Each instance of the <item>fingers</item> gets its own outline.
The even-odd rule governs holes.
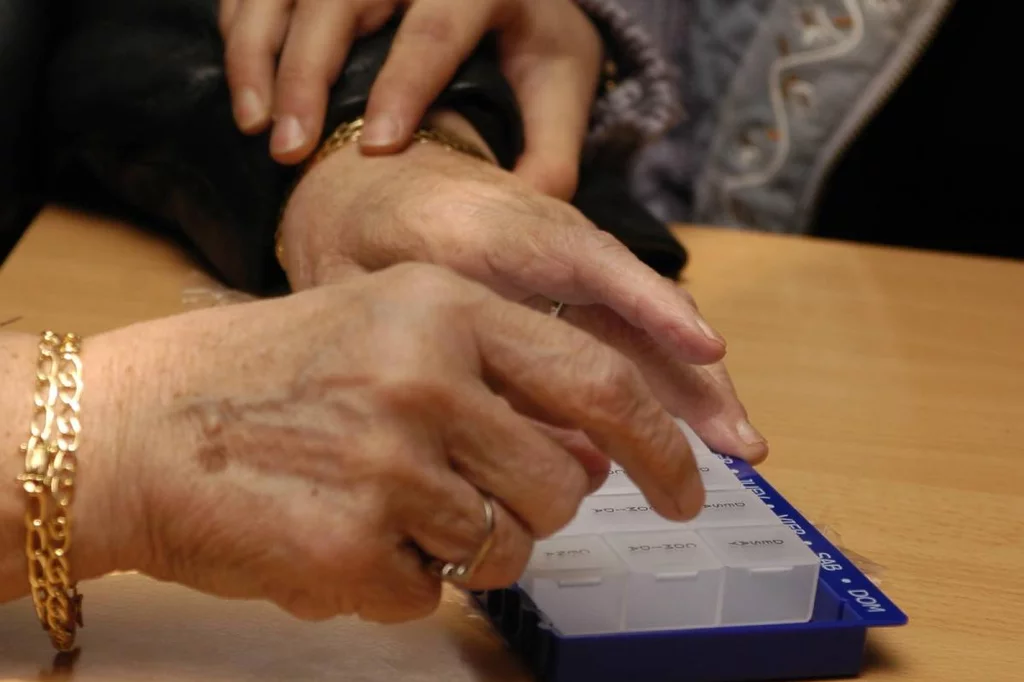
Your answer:
[[[542,422],[530,420],[534,427],[557,443],[577,460],[583,468],[590,482],[587,495],[596,491],[605,483],[610,471],[611,463],[608,457],[596,447],[584,433],[579,431],[559,428]]]
[[[514,392],[518,401],[529,400],[556,425],[584,431],[596,447],[622,466],[659,513],[670,519],[687,519],[696,514],[703,502],[703,490],[690,448],[670,415],[662,408],[634,365],[621,354],[559,320],[552,320],[519,306],[491,305],[481,307],[474,332],[487,380],[500,391]]]
[[[600,62],[600,41],[588,19],[583,18],[582,26],[593,33],[588,41],[584,30],[573,42],[578,44],[561,55],[537,55],[527,51],[515,54],[515,47],[509,47],[511,53],[504,69],[521,105],[525,136],[525,148],[516,168],[517,174],[542,193],[568,201],[575,194],[582,148],[588,128]]]
[[[221,0],[219,5],[218,14],[218,25],[222,38],[226,39],[232,26],[237,8],[239,4],[240,0]]]
[[[485,391],[468,395],[459,409],[460,419],[450,422],[445,433],[445,441],[453,469],[476,487],[498,499],[521,520],[534,537],[545,537],[552,534],[571,521],[590,486],[590,480],[582,464],[557,443],[535,429],[529,421],[512,410],[506,402]]]
[[[620,351],[636,363],[656,397],[673,415],[685,419],[712,449],[755,463],[763,461],[768,451],[767,443],[750,424],[747,414],[722,363],[702,367],[689,365],[676,361],[641,331],[626,323],[612,311],[602,306],[569,307],[563,314],[564,319],[579,328],[587,331]]]
[[[310,154],[320,139],[327,108],[329,89],[338,77],[354,38],[357,18],[352,3],[330,1],[300,0],[296,5],[278,68],[274,100],[274,117],[276,122],[271,136],[270,147],[272,156],[281,163],[298,163]]]
[[[245,133],[254,133],[262,131],[270,121],[275,61],[288,29],[288,22],[291,0],[261,0],[257,2],[235,3],[230,28],[225,39],[225,53],[226,75],[232,95],[233,114],[239,127]],[[221,8],[222,31],[225,12],[231,9],[226,2]]]
[[[713,420],[698,433],[708,445],[725,454],[732,454],[753,464],[758,464],[764,461],[769,453],[769,444],[763,435],[751,424],[745,409],[740,405],[738,410],[732,410],[731,414]],[[717,363],[699,369],[706,373],[726,395],[736,399],[736,403],[739,403],[732,380],[724,363]]]
[[[458,475],[449,471],[443,477],[437,490],[441,495],[429,495],[432,505],[425,505],[427,497],[422,497],[405,511],[403,530],[427,556],[427,565],[432,559],[464,565],[472,565],[488,538],[483,493]],[[533,536],[516,517],[507,510],[499,499],[491,499],[494,514],[491,544],[474,570],[466,586],[472,589],[494,589],[508,586],[518,580],[528,561],[533,547]],[[421,562],[421,571],[427,570]]]
[[[630,324],[643,330],[672,352],[672,356],[682,362],[697,364],[716,362],[725,355],[725,341],[699,313],[689,295],[670,280],[661,276],[638,259],[620,242],[609,234],[589,225],[540,223],[536,225],[517,225],[515,230],[505,230],[488,248],[487,263],[498,279],[525,291],[537,292],[551,299],[574,304],[602,304],[608,306]]]
[[[525,133],[525,148],[515,172],[540,192],[565,200],[570,200],[575,192],[582,148],[587,131],[601,65],[602,42],[596,27],[575,2],[544,2],[531,6],[537,14],[522,22],[527,28],[522,31],[508,31],[500,36],[503,70],[520,103]]]
[[[521,105],[525,137],[525,149],[517,164],[515,172],[539,192],[567,201],[574,195],[577,185],[581,151],[588,126],[590,98],[578,88],[580,81],[576,63],[568,60],[540,64],[524,79],[521,87],[515,88]]]
[[[490,24],[498,5],[498,0],[416,0],[403,18],[387,58],[370,92],[365,115],[365,126],[360,142],[362,150],[379,153],[398,151],[409,143],[411,136],[428,109],[452,78],[459,67],[477,46]]]

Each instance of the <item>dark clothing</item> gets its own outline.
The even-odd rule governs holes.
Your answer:
[[[223,47],[216,23],[216,0],[86,0],[50,5],[44,0],[0,0],[0,92],[5,93],[5,125],[0,131],[0,150],[13,149],[0,172],[0,197],[9,208],[0,217],[0,234],[15,235],[43,202],[59,201],[128,218],[138,223],[167,230],[194,249],[227,284],[253,293],[274,293],[286,286],[271,245],[280,209],[297,171],[277,164],[269,157],[267,136],[246,137],[234,126],[223,66]],[[500,72],[493,46],[486,41],[460,70],[436,104],[459,111],[476,126],[506,168],[511,167],[522,148],[522,126],[514,96]],[[686,255],[665,228],[627,195],[626,183],[611,169],[586,168],[577,206],[593,221],[616,236],[665,275],[678,275]],[[395,24],[355,44],[338,83],[332,90],[325,135],[342,122],[359,116],[394,35]],[[7,55],[17,55],[17,67]]]
[[[1020,63],[1017,29],[1002,3],[965,0],[956,3],[920,61],[877,116],[869,123],[837,165],[826,186],[812,233],[829,237],[915,247],[1024,258],[1024,223],[1017,194],[1024,175],[1016,162],[1022,158],[1024,143],[1016,133],[1020,114],[1015,81],[1017,70],[1010,65]]]

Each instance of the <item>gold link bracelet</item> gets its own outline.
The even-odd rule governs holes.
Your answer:
[[[450,151],[459,152],[492,164],[492,159],[477,146],[449,132],[436,128],[420,128],[413,134],[413,141],[420,143],[435,143]],[[362,134],[365,120],[361,117],[337,127],[331,135],[324,141],[310,161],[305,166],[299,179],[318,163],[334,152],[351,143],[358,141]],[[275,237],[275,252],[279,262],[283,261],[284,251],[279,227]]]
[[[70,558],[72,531],[70,511],[73,498],[80,430],[80,402],[83,388],[80,338],[71,333],[62,338],[47,330],[40,339],[34,402],[34,414],[29,438],[21,448],[25,463],[25,471],[18,479],[28,497],[26,552],[31,593],[37,615],[55,648],[63,652],[73,650],[77,627],[82,626],[81,598],[71,577]]]

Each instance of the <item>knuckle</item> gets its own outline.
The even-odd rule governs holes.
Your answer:
[[[232,33],[229,37],[225,46],[225,67],[229,73],[238,74],[247,73],[252,70],[251,66],[255,61],[269,56],[271,52],[270,46],[248,36]]]
[[[465,295],[465,284],[454,274],[443,268],[431,265],[416,263],[397,265],[393,270],[397,286],[404,291],[413,293],[422,301],[435,304],[441,304],[456,301]]]
[[[402,25],[402,33],[416,41],[421,41],[446,46],[456,39],[458,32],[458,25],[453,15],[447,12],[443,13],[435,11],[431,13],[408,17]]]
[[[564,477],[555,496],[549,498],[548,503],[549,508],[547,524],[538,530],[538,537],[547,537],[559,531],[572,521],[578,512],[579,506],[588,491],[588,479],[581,467],[574,465],[572,471]]]
[[[449,411],[455,408],[457,402],[458,385],[445,374],[430,368],[428,360],[404,363],[405,367],[391,369],[377,385],[376,391],[378,402],[386,413],[405,414],[418,414]]]
[[[490,271],[507,276],[515,276],[517,280],[524,282],[544,282],[547,287],[560,291],[573,289],[576,285],[581,259],[586,257],[585,252],[580,251],[578,241],[571,236],[576,228],[569,225],[534,220],[533,225],[536,229],[523,229],[531,223],[518,224],[512,229],[501,229],[486,252],[486,263]]]
[[[380,2],[372,1],[360,3],[357,22],[357,33],[362,34],[375,32],[393,16],[395,3],[390,1]]]
[[[531,464],[527,480],[523,481],[523,487],[534,492],[525,502],[527,507],[520,515],[529,526],[534,536],[541,538],[550,536],[560,530],[575,517],[580,503],[587,493],[588,487],[588,478],[581,465],[565,452],[553,452],[551,456],[542,461],[536,461]]]
[[[588,248],[597,251],[606,251],[614,253],[628,252],[628,250],[622,242],[609,232],[591,226],[584,232],[579,232],[578,235],[580,239],[584,240]]]
[[[685,303],[695,311],[699,310],[697,302],[694,296],[686,289],[681,287],[677,287],[677,291],[679,292],[679,296],[682,298]]]
[[[428,467],[424,465],[424,461],[432,461],[433,457],[418,457],[422,452],[422,445],[415,450],[411,445],[400,451],[393,449],[388,453],[377,452],[375,459],[375,466],[369,471],[371,483],[382,496],[391,498],[386,514],[387,518],[381,520],[377,527],[391,527],[395,522],[394,514],[405,504],[393,495],[397,493],[418,496],[431,484]]]
[[[296,50],[285,55],[279,63],[277,74],[278,82],[284,87],[324,87],[328,85],[328,65],[325,54],[304,50],[300,51]]]
[[[533,539],[524,532],[510,532],[504,537],[498,539],[486,561],[482,566],[478,578],[474,579],[472,587],[476,589],[500,589],[511,585],[518,581],[526,569],[534,547]]]
[[[642,382],[637,368],[625,358],[607,350],[601,349],[601,353],[592,363],[593,370],[584,381],[590,402],[598,412],[611,422],[632,424],[641,416],[648,416],[640,414],[648,403],[642,398],[643,394],[639,389]]]

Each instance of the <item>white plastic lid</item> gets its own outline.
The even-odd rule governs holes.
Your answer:
[[[777,526],[765,527],[709,529],[699,532],[726,566],[742,568],[774,568],[813,565],[818,564],[818,558],[792,530],[779,522]]]
[[[751,491],[743,489],[731,491],[713,491],[706,494],[704,506],[696,518],[688,524],[697,528],[766,525],[779,523],[778,517]]]
[[[713,456],[698,458],[697,463],[698,470],[706,491],[743,489],[743,484],[739,479],[720,458]]]
[[[624,494],[593,496],[584,499],[576,518],[570,525],[569,531],[577,533],[597,533],[616,530],[647,530],[671,528],[678,528],[681,524],[670,521],[657,513],[641,493]]]
[[[671,572],[676,573],[687,573],[710,569],[720,568],[721,564],[708,547],[706,543],[696,532],[683,530],[612,533],[605,536],[606,541],[623,559],[632,571],[651,573]]]
[[[529,572],[568,571],[614,568],[621,565],[619,558],[598,535],[578,535],[564,537],[558,536],[540,541],[535,544],[527,570]]]

